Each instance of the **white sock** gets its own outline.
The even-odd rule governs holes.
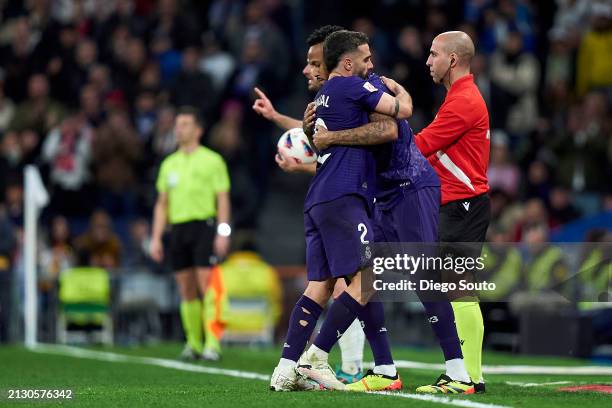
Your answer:
[[[447,360],[445,364],[446,364],[446,375],[455,380],[466,382],[472,382],[467,372],[464,364],[464,360],[460,358],[455,359]]]
[[[328,353],[322,350],[315,345],[313,343],[308,350],[307,353],[307,357],[310,361],[314,355],[314,359],[321,361],[327,361],[328,359]]]
[[[353,375],[361,371],[363,359],[365,336],[359,320],[355,318],[355,320],[344,333],[338,342],[341,351],[342,361],[342,369],[345,373]]]
[[[289,359],[283,358],[282,357],[279,361],[278,366],[281,367],[295,367],[297,364],[298,363],[294,361]]]
[[[378,374],[382,374],[388,376],[393,377],[397,375],[397,371],[395,365],[393,364],[389,364],[391,365],[383,365],[375,366],[373,370],[374,373]]]

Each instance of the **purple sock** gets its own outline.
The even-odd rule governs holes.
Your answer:
[[[329,309],[319,333],[313,343],[320,349],[328,353],[333,346],[358,316],[362,306],[347,293],[343,292],[333,303]]]
[[[461,347],[455,323],[454,313],[450,302],[446,301],[430,302],[424,301],[422,303],[425,309],[429,321],[442,349],[445,359],[448,360],[459,358],[463,358]]]
[[[370,302],[364,306],[359,316],[362,323],[365,335],[371,348],[376,366],[394,364],[389,344],[387,332],[385,326],[384,308],[381,302]]]
[[[282,357],[297,362],[314,330],[318,319],[323,309],[313,300],[303,295],[296,303],[290,317],[288,330],[282,354]]]

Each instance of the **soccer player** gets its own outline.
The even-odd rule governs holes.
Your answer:
[[[327,364],[328,353],[356,317],[362,321],[375,359],[374,372],[382,389],[401,389],[401,383],[390,352],[384,321],[384,312],[381,302],[369,302],[370,294],[361,291],[361,276],[365,266],[362,262],[362,249],[374,240],[371,218],[376,179],[375,175],[376,165],[371,150],[360,146],[332,146],[319,152],[317,172],[312,180],[305,202],[305,225],[307,240],[307,261],[309,272],[313,265],[318,265],[317,271],[333,277],[351,278],[350,284],[331,306],[322,327],[313,344],[300,360],[297,371],[326,388],[339,389]],[[359,32],[340,31],[331,34],[325,39],[324,50],[325,67],[331,68],[328,79],[318,93],[315,101],[318,124],[331,130],[340,130],[358,127],[368,122],[368,112],[373,111],[405,119],[412,114],[412,101],[408,93],[394,81],[389,80],[389,86],[396,97],[375,88],[365,79],[372,66],[367,36]]]
[[[360,322],[356,319],[339,341],[342,362],[336,371],[337,378],[344,383],[352,383],[362,378],[363,349],[365,338]],[[307,39],[308,50],[307,57],[307,63],[302,72],[307,79],[308,91],[317,93],[323,82],[318,79],[320,67],[323,63],[323,41],[330,33],[344,29],[342,26],[326,25],[314,31]],[[253,108],[256,112],[285,130],[302,126],[302,121],[279,113],[274,108],[273,104],[261,90],[254,88],[258,98],[254,103]],[[280,154],[275,157],[279,167],[286,171],[300,171],[315,174],[316,164],[308,165],[301,164],[294,161],[286,160]],[[327,290],[315,295],[312,294],[312,290],[322,290],[322,286],[312,286],[310,293],[320,307],[324,307],[329,295]],[[336,298],[346,287],[344,280],[337,280],[331,297]],[[294,358],[296,362],[300,354],[296,354],[295,348],[303,350],[306,344],[301,347],[294,347],[294,351],[284,350],[283,358]],[[372,126],[365,125],[366,130]],[[309,327],[306,331],[312,332]]]
[[[162,262],[165,252],[161,237],[168,221],[171,225],[170,246],[168,252],[181,298],[180,313],[187,342],[181,355],[183,359],[195,360],[201,358],[214,361],[220,358],[219,344],[210,335],[206,340],[206,348],[202,345],[203,321],[203,298],[208,285],[212,265],[216,263],[217,257],[224,257],[228,251],[231,229],[229,222],[231,212],[229,195],[230,183],[226,165],[221,156],[209,149],[200,145],[203,127],[198,111],[191,107],[183,107],[178,112],[175,123],[175,133],[179,150],[164,159],[161,165],[157,181],[158,196],[154,211],[151,251],[152,258],[157,262]]]
[[[442,186],[439,238],[442,243],[475,242],[469,249],[458,250],[457,245],[444,245],[445,251],[458,256],[479,257],[490,219],[487,172],[490,144],[489,117],[486,105],[470,73],[470,63],[475,51],[473,42],[466,33],[458,31],[444,32],[433,39],[427,63],[434,83],[443,85],[447,90],[447,95],[433,122],[416,135],[416,145],[433,166],[439,176]],[[476,392],[485,392],[481,366],[484,325],[477,297],[474,293],[451,292],[450,296],[455,314],[456,323],[468,372],[476,387]],[[444,392],[434,384],[421,390],[425,392]],[[471,272],[461,279],[475,279]],[[454,273],[448,278],[457,278]]]

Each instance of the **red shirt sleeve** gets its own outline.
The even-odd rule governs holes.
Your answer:
[[[428,158],[439,150],[443,150],[452,144],[468,130],[467,122],[465,117],[461,115],[462,109],[463,108],[461,99],[457,98],[444,105],[439,111],[432,123],[416,135],[415,142],[423,155]]]

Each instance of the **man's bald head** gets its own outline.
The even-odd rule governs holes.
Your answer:
[[[439,42],[440,45],[447,54],[455,53],[458,59],[457,64],[463,66],[469,66],[470,63],[475,54],[475,47],[473,42],[469,35],[461,31],[449,31],[440,34],[434,38],[434,42]]]

